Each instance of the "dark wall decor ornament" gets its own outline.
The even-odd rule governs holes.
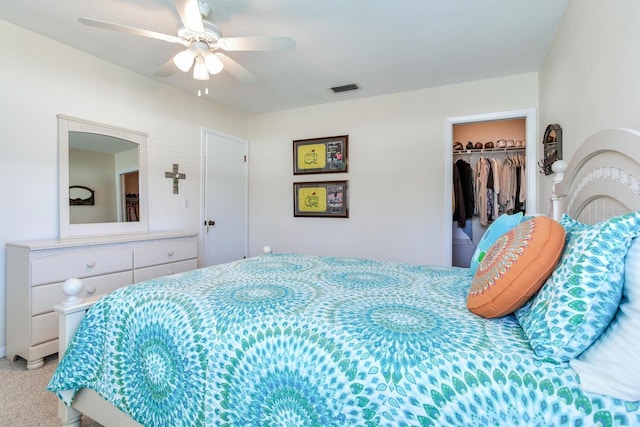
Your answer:
[[[546,127],[542,143],[543,145],[543,159],[537,163],[541,169],[541,173],[548,175],[553,174],[551,167],[554,162],[562,159],[562,128],[557,124],[551,124]]]
[[[75,185],[76,186],[69,186],[69,202],[70,206],[95,206],[95,191],[88,187]]]
[[[165,172],[165,178],[171,178],[173,181],[173,194],[179,194],[179,180],[182,179],[186,179],[186,174],[178,172],[179,166],[178,164],[173,164],[173,168],[171,172]]]

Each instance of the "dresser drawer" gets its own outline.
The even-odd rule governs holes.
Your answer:
[[[111,292],[123,286],[128,285],[133,283],[133,271],[127,271],[101,276],[86,278],[82,279],[83,285],[83,290],[79,297],[84,298],[96,295],[103,295]],[[52,311],[53,305],[61,303],[66,298],[62,291],[62,286],[64,282],[57,283],[38,286],[33,288],[32,295],[32,315],[36,315],[46,313]]]
[[[131,270],[133,262],[131,249],[124,250],[104,249],[102,250],[94,250],[76,251],[59,255],[50,255],[46,257],[34,259],[31,264],[32,286],[63,281],[69,278],[75,277],[80,278],[100,275],[127,270]]]
[[[161,265],[139,269],[134,271],[134,281],[135,283],[163,276],[184,272],[193,270],[197,268],[197,259],[192,259],[190,260],[182,261]]]
[[[58,318],[58,314],[54,312],[48,313],[32,317],[31,324],[31,345],[35,345],[58,338],[58,326],[59,322]]]
[[[170,240],[154,242],[152,245],[138,247],[134,249],[134,269],[190,259],[197,257],[197,239],[189,239],[187,240]]]

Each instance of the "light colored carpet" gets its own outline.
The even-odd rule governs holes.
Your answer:
[[[57,397],[52,393],[47,391],[46,387],[57,365],[57,354],[45,358],[45,365],[41,368],[33,370],[27,370],[25,361],[19,358],[14,363],[5,358],[0,359],[0,425],[8,427],[60,427],[61,423],[57,416]],[[83,417],[82,427],[102,427],[98,423],[86,417]]]

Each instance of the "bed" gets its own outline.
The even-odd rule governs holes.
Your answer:
[[[625,384],[628,388],[600,394],[597,362],[602,359],[606,373],[625,366],[607,365],[612,346],[626,328],[621,317],[632,316],[633,291],[626,284],[640,280],[635,273],[640,257],[625,255],[639,249],[630,222],[637,221],[631,212],[640,211],[640,133],[618,129],[598,132],[583,143],[570,162],[556,164],[552,201],[556,221],[566,229],[566,245],[556,267],[537,293],[514,313],[488,318],[472,313],[467,305],[478,274],[466,268],[413,265],[359,259],[275,253],[144,282],[118,290],[98,300],[76,301],[78,282],[71,280],[65,288],[69,299],[56,309],[61,313],[60,340],[62,357],[48,387],[61,398],[59,414],[64,425],[79,425],[82,413],[107,426],[255,425],[356,426],[525,425],[640,425],[640,398],[633,400],[640,383]],[[548,281],[561,280],[567,247],[579,246],[572,237],[594,232],[587,224],[622,216],[627,234],[620,265],[603,283],[623,281],[613,302],[592,305],[601,324],[601,310],[609,309],[611,317],[597,328],[590,323],[581,333],[591,334],[591,343],[562,342],[563,334],[571,326],[554,317],[547,336],[536,330],[537,313],[550,307],[539,298],[554,287]],[[620,351],[636,370],[640,360],[623,342]],[[584,311],[583,301],[573,301],[570,310]],[[482,272],[489,261],[480,262]]]

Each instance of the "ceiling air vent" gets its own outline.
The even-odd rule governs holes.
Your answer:
[[[349,84],[341,86],[331,87],[330,89],[335,93],[350,91],[359,89],[358,85],[354,83],[350,84]]]

